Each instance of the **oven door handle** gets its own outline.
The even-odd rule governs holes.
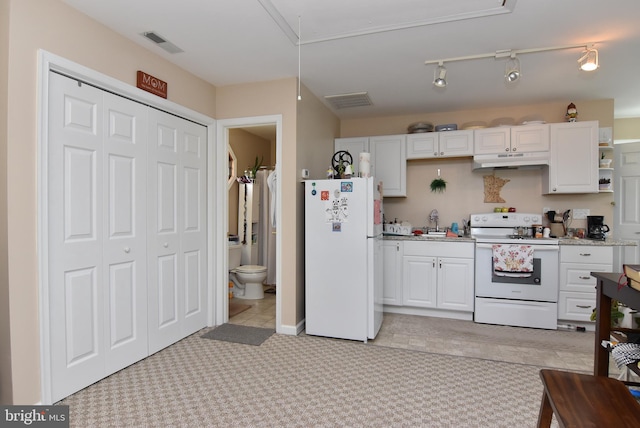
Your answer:
[[[559,251],[559,245],[530,245],[534,250],[535,251]],[[476,248],[483,248],[492,249],[494,245],[498,245],[496,244],[492,244],[476,243]],[[510,245],[508,244],[500,244],[503,245]]]

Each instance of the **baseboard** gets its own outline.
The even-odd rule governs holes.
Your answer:
[[[302,320],[301,322],[294,326],[282,324],[280,329],[279,334],[292,335],[296,336],[301,333],[304,329],[305,325],[305,320]]]

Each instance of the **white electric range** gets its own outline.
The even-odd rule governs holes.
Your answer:
[[[470,232],[476,243],[475,288],[475,301],[474,320],[479,323],[550,329],[557,329],[557,316],[559,249],[558,238],[536,238],[532,236],[533,225],[542,224],[542,215],[531,213],[480,213],[470,215]],[[533,249],[533,271],[530,275],[521,277],[501,276],[494,271],[494,246],[526,246]]]

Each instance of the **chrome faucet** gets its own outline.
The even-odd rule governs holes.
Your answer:
[[[430,212],[429,217],[429,221],[431,222],[435,222],[436,225],[435,230],[437,233],[439,230],[438,222],[439,218],[439,214],[437,210],[438,209],[434,209]]]

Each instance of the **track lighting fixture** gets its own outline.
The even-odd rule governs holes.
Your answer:
[[[592,46],[591,48],[587,48],[583,54],[578,61],[580,65],[580,69],[584,71],[592,71],[596,70],[599,66],[598,55],[598,51]]]
[[[446,78],[446,74],[447,70],[444,66],[442,61],[440,61],[438,67],[436,68],[434,72],[434,76],[433,85],[437,87],[442,88],[446,87],[447,83]]]
[[[520,78],[521,73],[520,68],[520,62],[516,55],[512,53],[506,65],[505,72],[505,81],[508,83],[512,83],[516,81]]]
[[[505,79],[508,84],[519,79],[521,75],[519,58],[516,55],[549,51],[581,48],[585,50],[579,60],[581,70],[590,71],[599,68],[598,57],[598,52],[592,45],[582,44],[567,45],[537,48],[506,50],[501,50],[491,53],[480,54],[449,58],[437,60],[426,60],[424,65],[439,64],[434,73],[433,85],[437,87],[445,87],[447,84],[445,76],[447,71],[443,64],[446,62],[452,62],[491,58],[498,60],[509,58],[505,69]]]

